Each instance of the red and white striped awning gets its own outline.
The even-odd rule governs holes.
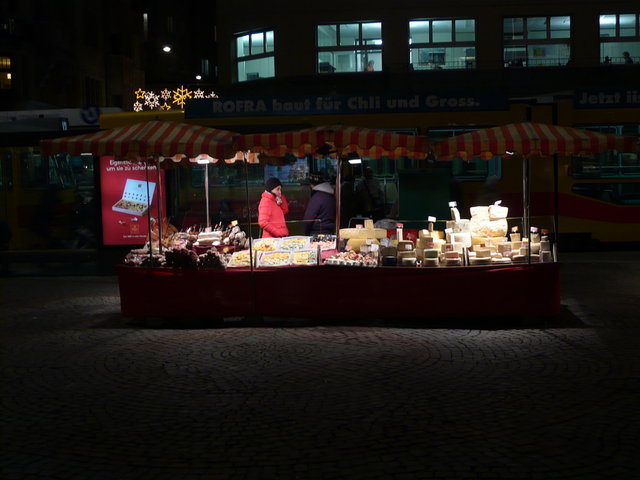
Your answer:
[[[395,159],[405,156],[416,158],[424,158],[430,153],[430,142],[426,137],[395,133],[380,129],[373,129],[340,125],[314,127],[300,130],[272,133],[248,134],[238,136],[235,143],[237,150],[261,152],[268,156],[277,157],[283,156],[288,153],[301,157],[310,154],[316,156],[322,156],[317,152],[317,148],[327,144],[332,147],[332,153],[345,156],[351,153],[376,159],[385,156]]]
[[[590,154],[600,153],[609,150],[616,150],[622,152],[638,152],[638,139],[634,137],[599,133],[583,129],[535,123],[515,123],[496,127],[483,129],[445,139],[436,143],[435,148],[436,155],[438,160],[450,160],[456,157],[466,159],[479,156],[487,161],[495,155],[503,155],[507,153],[528,156],[532,155],[549,156],[554,154],[567,155]]]
[[[150,121],[82,135],[44,140],[40,142],[42,155],[65,153],[73,155],[88,153],[99,156],[110,155],[133,161],[145,160],[150,157],[170,158],[177,162],[186,157],[191,159],[204,154],[213,160],[232,158],[235,153],[232,148],[233,141],[237,134],[229,131],[181,123],[162,121]]]

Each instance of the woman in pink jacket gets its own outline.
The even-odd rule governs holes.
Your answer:
[[[285,222],[285,216],[288,212],[288,205],[285,197],[282,193],[282,184],[278,178],[272,177],[267,180],[265,186],[265,190],[262,194],[258,209],[258,223],[262,230],[262,237],[283,237],[288,236],[289,232]]]

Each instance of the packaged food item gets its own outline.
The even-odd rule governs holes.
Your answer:
[[[289,265],[291,262],[291,257],[292,253],[288,251],[271,251],[267,252],[263,252],[260,256],[258,260],[258,266],[263,267],[280,266]]]
[[[279,249],[280,239],[276,238],[261,238],[253,240],[252,248],[256,251],[274,251]]]
[[[291,265],[317,265],[317,250],[307,249],[309,250],[300,250],[292,252],[291,257]]]

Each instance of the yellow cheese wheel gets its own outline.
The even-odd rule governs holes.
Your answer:
[[[344,229],[340,229],[340,237],[344,239],[364,239],[369,238],[376,239],[387,238],[387,230],[380,228],[346,228]]]

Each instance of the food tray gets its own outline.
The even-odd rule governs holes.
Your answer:
[[[317,250],[300,250],[292,252],[291,257],[291,265],[317,265]]]
[[[250,250],[240,250],[242,251],[237,251],[233,253],[231,257],[227,266],[230,267],[250,267]]]
[[[258,267],[274,267],[290,265],[291,261],[291,252],[287,251],[270,251],[266,252],[262,252],[258,260]]]
[[[252,242],[252,247],[254,251],[275,251],[279,249],[280,239],[278,238],[261,238],[259,239],[254,239]]]
[[[294,251],[296,250],[307,249],[309,245],[309,237],[303,236],[289,236],[280,239],[279,250]]]

